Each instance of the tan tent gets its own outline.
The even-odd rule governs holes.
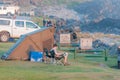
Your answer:
[[[28,60],[30,51],[41,51],[39,52],[43,51],[44,48],[51,49],[53,44],[54,44],[54,27],[49,27],[51,28],[45,28],[32,32],[21,36],[20,38],[6,54],[7,55],[6,59],[15,60],[13,59],[18,60]]]

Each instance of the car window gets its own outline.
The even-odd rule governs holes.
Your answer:
[[[34,24],[30,22],[26,22],[26,27],[29,28],[37,28],[39,27]]]
[[[24,27],[24,21],[15,21],[15,26],[18,27]]]
[[[10,25],[10,21],[8,20],[0,20],[0,25]]]

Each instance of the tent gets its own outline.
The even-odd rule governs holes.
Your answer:
[[[6,60],[27,60],[29,59],[29,55],[30,51],[37,51],[42,52],[44,48],[47,48],[49,50],[51,49],[53,44],[54,44],[54,27],[45,27],[47,28],[43,28],[39,30],[37,30],[32,32],[21,36],[19,40],[11,47],[5,55],[6,56]]]

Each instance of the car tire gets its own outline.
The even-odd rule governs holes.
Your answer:
[[[1,42],[5,42],[9,41],[10,35],[8,32],[1,32],[0,35],[0,40]]]

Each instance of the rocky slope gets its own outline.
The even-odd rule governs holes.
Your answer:
[[[58,18],[62,18],[62,19],[66,20],[66,26],[68,27],[79,26],[81,27],[81,31],[94,32],[99,32],[115,34],[120,34],[120,17],[119,12],[120,14],[120,4],[119,6],[120,1],[118,0],[48,0],[38,0],[36,1],[37,3],[35,4],[35,0],[31,0],[32,4],[36,5],[36,6],[41,7],[40,10],[41,14],[49,16],[54,16]]]
[[[74,26],[78,26],[80,27],[82,32],[98,33],[97,32],[108,34],[117,34],[112,36],[115,36],[120,34],[120,14],[119,16],[120,10],[120,0],[28,0],[26,1],[25,0],[24,6],[30,6],[32,6],[31,5],[36,7],[35,12],[36,10],[37,15],[51,16],[59,18],[61,20],[65,21],[65,24],[60,28],[65,28],[63,29],[64,31],[66,27],[68,29],[72,29]],[[98,37],[94,43],[93,42],[94,46],[92,47],[97,48],[106,48],[110,50],[112,54],[116,49],[117,48],[117,44],[119,44],[119,38],[113,38],[105,37],[99,38],[99,36],[96,37]],[[19,5],[23,6],[23,4],[24,0],[19,0],[17,1],[21,1]],[[26,3],[28,4],[26,5],[25,3]],[[97,47],[96,45],[97,42]],[[111,45],[112,44],[114,45]]]

